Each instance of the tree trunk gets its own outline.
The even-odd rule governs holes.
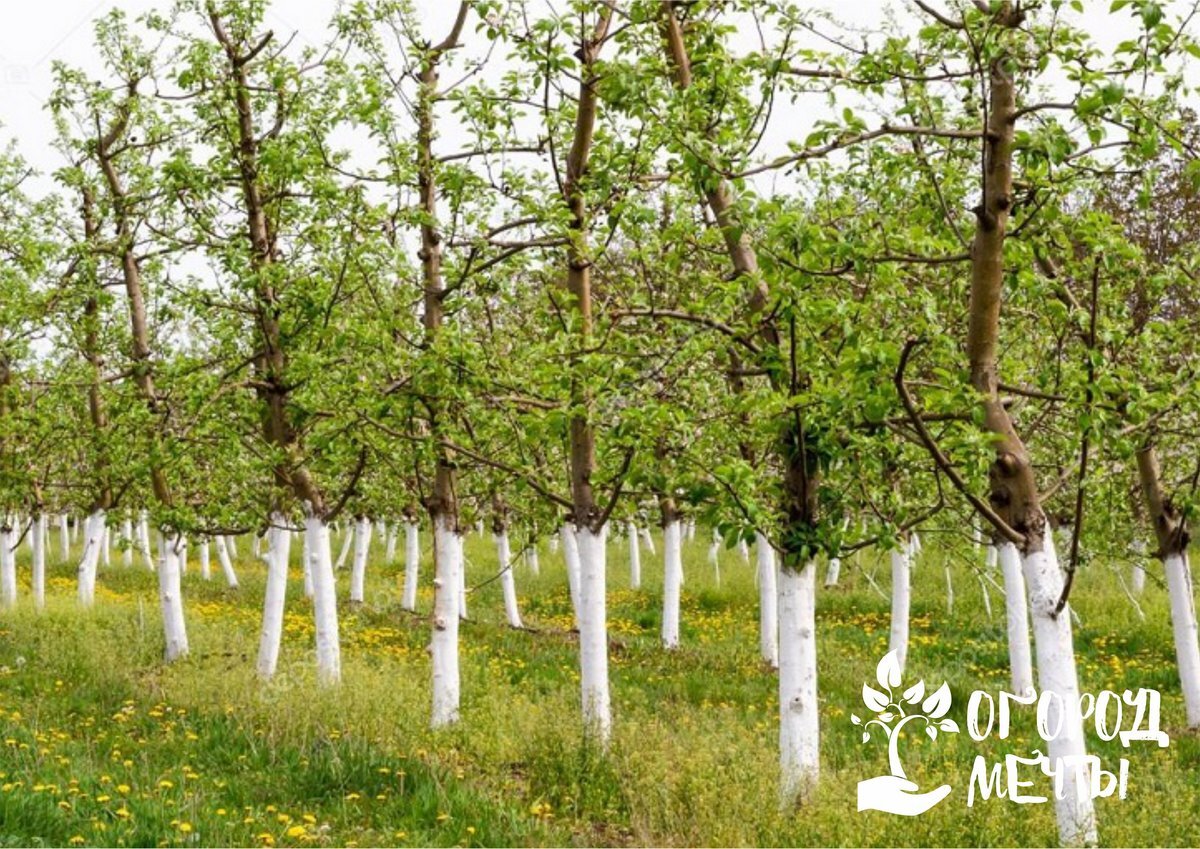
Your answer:
[[[1034,685],[1031,651],[1029,640],[1029,621],[1025,582],[1022,574],[1021,557],[1015,545],[1007,541],[1000,541],[998,548],[998,557],[1003,575],[1006,605],[1006,617],[1012,693],[1023,694],[1032,690]]]
[[[360,603],[364,602],[364,591],[365,575],[372,532],[371,520],[364,516],[358,519],[355,526],[355,534],[354,557],[352,567],[350,585],[350,601]]]
[[[288,565],[290,558],[290,535],[284,528],[286,517],[279,513],[272,513],[267,534],[268,543],[267,556],[267,576],[264,594],[262,623],[257,668],[258,674],[265,679],[271,678],[276,671],[281,644],[288,578]],[[315,550],[311,529],[306,527],[305,553],[312,557]]]
[[[402,607],[409,611],[415,612],[420,565],[419,536],[419,526],[414,517],[406,520],[404,524],[405,534],[405,571]]]
[[[1138,452],[1137,457],[1140,481],[1158,544],[1157,556],[1162,560],[1171,604],[1171,616],[1177,663],[1185,705],[1188,728],[1200,728],[1200,644],[1197,631],[1197,620],[1188,557],[1190,534],[1185,517],[1164,490],[1156,451],[1153,445],[1147,445]]]
[[[900,540],[900,547],[890,552],[892,583],[892,600],[889,641],[889,652],[895,652],[901,672],[905,669],[909,639],[909,631],[911,600],[911,572],[909,555],[908,540]]]
[[[166,534],[162,540],[162,557],[158,572],[159,594],[165,641],[164,657],[167,662],[172,662],[187,655],[189,648],[183,609],[178,554],[176,549],[177,537],[172,534]]]
[[[457,722],[459,714],[460,687],[458,641],[459,618],[456,597],[462,560],[463,538],[456,525],[447,516],[438,516],[434,526],[435,565],[433,631],[431,639],[433,703],[431,724],[435,729]]]
[[[760,657],[773,668],[777,668],[779,664],[778,590],[777,585],[778,571],[775,551],[766,535],[756,530],[756,555],[759,598],[760,636]]]
[[[627,524],[628,547],[630,566],[630,585],[632,589],[641,589],[641,575],[640,548],[636,523],[631,519]]]
[[[785,806],[807,796],[815,786],[819,775],[819,708],[817,702],[817,678],[815,624],[815,586],[816,562],[810,562],[801,569],[785,568],[780,570],[778,578],[779,640],[779,683],[781,798]]]
[[[668,649],[678,648],[680,640],[680,611],[682,578],[683,572],[681,550],[681,522],[672,502],[667,498],[662,506],[663,530],[663,557],[664,569],[663,592],[663,609],[661,635],[663,646]]]

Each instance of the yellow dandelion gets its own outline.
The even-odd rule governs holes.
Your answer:
[[[184,834],[190,834],[193,830],[193,825],[186,821],[179,823],[178,828],[180,832]]]
[[[306,827],[302,825],[295,825],[288,828],[285,833],[290,838],[298,838],[306,835],[307,831]]]
[[[68,843],[73,846],[82,846],[85,842],[85,838],[81,835],[75,835],[70,838],[69,839]]]

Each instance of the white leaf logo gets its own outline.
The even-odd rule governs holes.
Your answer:
[[[888,690],[899,687],[901,682],[901,672],[896,650],[891,650],[882,658],[877,667],[877,680],[881,687]]]
[[[951,705],[951,696],[948,684],[943,683],[941,687],[925,700],[922,706],[924,713],[931,719],[937,719],[945,715],[948,711]]]
[[[904,701],[910,704],[916,704],[920,702],[924,695],[924,685],[923,680],[919,680],[916,684],[904,692],[903,697]]]
[[[868,685],[864,683],[862,694],[864,703],[872,712],[879,712],[885,710],[888,704],[888,698],[882,693],[872,688]]]

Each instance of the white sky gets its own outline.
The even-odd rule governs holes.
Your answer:
[[[0,140],[14,139],[21,154],[45,175],[60,165],[59,156],[52,146],[53,130],[49,114],[44,105],[52,87],[51,66],[56,59],[91,70],[98,70],[92,47],[92,21],[117,5],[133,16],[150,9],[168,9],[172,0],[4,0],[5,25],[0,30]],[[327,25],[340,0],[274,0],[268,13],[268,24],[281,38],[295,33],[298,43],[324,44]],[[927,20],[898,0],[809,0],[809,8],[823,8],[856,29],[871,30],[884,20],[889,8],[901,20],[923,23]],[[1136,27],[1128,10],[1109,17],[1109,0],[1085,0],[1085,26],[1102,46],[1112,46],[1120,39],[1134,37]],[[414,0],[427,32],[434,38],[447,29],[458,4],[450,0]],[[809,127],[798,125],[795,113],[778,115],[761,151],[765,157],[783,152],[783,141],[805,135]],[[805,124],[815,118],[828,117],[821,98],[811,98],[804,111]],[[964,0],[933,0],[942,10]],[[748,50],[757,45],[754,33],[743,33]],[[448,149],[455,147],[455,138],[446,136],[441,143]],[[527,0],[534,5],[543,0]]]

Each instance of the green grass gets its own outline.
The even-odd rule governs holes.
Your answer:
[[[860,691],[887,647],[888,605],[861,575],[864,565],[887,590],[887,571],[869,558],[844,566],[842,587],[818,594],[823,776],[818,797],[799,811],[778,811],[775,677],[758,661],[753,566],[724,551],[718,587],[699,535],[686,546],[682,649],[668,654],[658,646],[659,560],[643,554],[644,589],[629,590],[624,540],[610,545],[610,630],[615,737],[607,754],[586,745],[579,731],[576,645],[561,561],[543,548],[541,577],[516,570],[527,632],[504,628],[499,582],[489,583],[469,598],[473,620],[462,627],[463,722],[450,731],[429,731],[428,620],[399,610],[399,566],[383,564],[378,548],[368,573],[368,606],[341,609],[344,676],[337,689],[314,688],[311,606],[303,597],[296,553],[279,675],[265,685],[253,673],[264,571],[242,542],[237,592],[200,579],[194,561],[184,583],[192,657],[163,667],[154,576],[140,567],[103,569],[94,610],[76,609],[71,565],[52,567],[47,610],[37,614],[27,603],[0,615],[0,845],[725,845],[1053,845],[1057,839],[1051,806],[964,801],[972,759],[1044,749],[1023,717],[1008,741],[973,742],[966,734],[905,737],[903,762],[923,790],[944,782],[956,787],[949,799],[917,819],[856,812],[856,782],[886,771],[886,752],[879,738],[864,746],[848,715],[863,712]],[[1185,734],[1164,589],[1152,580],[1141,603],[1148,619],[1140,621],[1109,570],[1094,566],[1081,576],[1074,603],[1083,622],[1075,634],[1083,689],[1155,687],[1163,691],[1163,726],[1173,735],[1169,749],[1088,742],[1111,770],[1122,755],[1130,759],[1129,797],[1097,801],[1103,844],[1166,845],[1193,842],[1200,833],[1200,741]],[[1000,690],[1006,682],[1002,595],[992,591],[993,617],[984,614],[978,580],[955,558],[955,610],[947,613],[942,559],[927,549],[916,568],[909,679],[951,683],[960,727],[971,689]],[[472,584],[486,580],[495,570],[491,540],[472,535],[467,548]],[[27,565],[22,551],[22,594],[28,594]],[[431,602],[427,581],[419,601],[427,613]]]

